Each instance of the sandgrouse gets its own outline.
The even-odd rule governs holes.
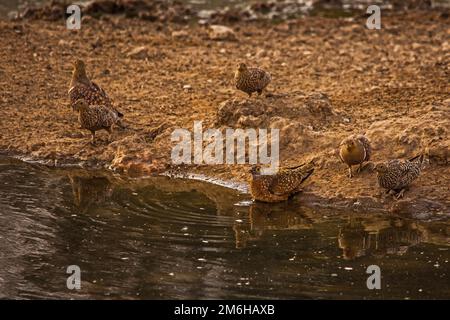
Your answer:
[[[105,106],[99,105],[89,105],[85,100],[81,99],[75,102],[72,106],[74,111],[79,112],[79,121],[82,129],[86,129],[91,131],[92,137],[92,144],[95,144],[95,131],[102,130],[106,130],[111,137],[112,132],[112,128],[114,124],[119,124],[119,118],[116,112]]]
[[[278,202],[287,200],[291,196],[299,192],[300,190],[300,185],[313,173],[314,169],[312,163],[308,164],[303,164],[299,166],[293,167],[280,168],[277,174],[269,175],[261,175],[261,167],[257,165],[252,166],[250,172],[252,176],[250,183],[251,193],[253,200],[265,202]]]
[[[357,135],[352,135],[346,138],[340,143],[339,154],[340,158],[344,163],[348,165],[349,175],[350,179],[352,176],[352,165],[359,165],[357,172],[361,170],[363,162],[369,161],[372,152],[370,142],[364,135],[359,134]]]
[[[251,97],[252,93],[257,92],[260,96],[263,91],[270,82],[271,80],[271,75],[267,72],[259,68],[248,68],[245,63],[240,63],[236,72],[235,73],[235,85],[237,89],[242,91],[246,93]]]
[[[82,99],[86,100],[89,105],[101,105],[105,107],[110,109],[116,113],[118,117],[123,117],[123,114],[116,109],[113,105],[110,98],[104,90],[94,82],[89,79],[86,73],[85,63],[79,59],[75,61],[73,73],[68,92],[70,100],[70,104],[73,105],[77,100]]]
[[[424,158],[424,154],[422,154],[408,160],[401,160],[397,159],[388,161],[383,163],[378,163],[374,168],[377,173],[378,182],[380,186],[385,189],[390,193],[393,191],[397,193],[397,199],[402,198],[406,187],[410,185],[419,175],[421,171]]]

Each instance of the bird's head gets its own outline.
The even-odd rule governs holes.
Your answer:
[[[78,100],[72,104],[72,107],[74,111],[80,111],[84,109],[88,108],[88,104],[84,99],[80,99]]]
[[[259,165],[252,165],[252,166],[249,171],[252,175],[253,176],[262,174],[261,173],[261,166]]]
[[[76,59],[76,61],[74,63],[74,70],[85,70],[85,65],[84,61],[80,59]]]
[[[76,59],[74,63],[74,65],[72,77],[72,81],[71,86],[75,84],[76,83],[81,83],[90,84],[89,78],[87,76],[86,71],[86,67],[84,61],[80,59]]]
[[[238,70],[237,68],[238,72],[240,72],[241,73],[247,71],[247,67],[245,63],[240,63],[238,66]]]
[[[350,139],[346,141],[345,144],[345,145],[348,150],[352,150],[355,149],[356,145],[356,142],[352,139]]]
[[[375,171],[378,173],[383,173],[387,171],[387,165],[384,163],[379,163],[375,165],[374,170]]]

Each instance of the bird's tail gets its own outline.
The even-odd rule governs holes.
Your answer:
[[[116,107],[112,107],[112,108],[119,118],[123,118],[124,116],[124,114],[119,111]]]
[[[116,118],[115,124],[122,129],[127,129],[127,127],[124,123],[123,118],[122,119],[119,115],[118,118]]]
[[[412,158],[408,159],[408,161],[412,162],[416,162],[420,164],[424,164],[423,163],[425,159],[425,157],[423,153],[422,153],[418,155],[417,155]]]
[[[303,167],[307,166],[310,167],[314,167],[315,165],[314,159],[308,162],[300,163],[302,164],[286,167],[289,169],[293,170]]]
[[[303,182],[309,177],[313,174],[314,170],[314,169],[315,168],[311,167],[302,178],[302,182]]]

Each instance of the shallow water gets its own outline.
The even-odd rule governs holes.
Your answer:
[[[0,298],[126,298],[151,299],[172,298],[181,299],[276,298],[450,298],[449,272],[450,268],[449,221],[419,221],[384,215],[336,212],[332,210],[304,208],[299,205],[299,197],[288,203],[276,205],[252,204],[247,195],[220,186],[166,177],[127,181],[103,172],[88,172],[77,169],[50,169],[0,157]],[[382,276],[382,290],[367,290],[365,269],[372,264],[379,265]],[[81,269],[81,290],[69,290],[66,286],[66,267],[77,264]]]

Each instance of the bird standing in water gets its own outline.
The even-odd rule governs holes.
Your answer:
[[[261,167],[257,165],[252,166],[250,172],[252,176],[250,183],[251,192],[253,200],[265,202],[278,202],[287,200],[291,196],[299,192],[301,184],[313,173],[314,169],[312,163],[308,164],[303,164],[299,166],[293,167],[280,168],[277,174],[269,175],[265,175],[261,174]]]
[[[236,72],[235,73],[235,85],[237,89],[242,91],[246,93],[251,97],[252,93],[257,92],[260,96],[263,91],[270,82],[271,80],[271,75],[267,72],[259,68],[248,68],[245,63],[240,63]]]
[[[371,147],[370,142],[364,135],[359,134],[357,135],[352,135],[344,139],[340,144],[339,154],[340,158],[344,163],[348,165],[349,175],[350,179],[352,176],[352,165],[359,165],[357,172],[361,172],[363,162],[369,161],[372,151]]]
[[[101,105],[105,107],[110,109],[117,114],[118,117],[122,118],[123,114],[116,109],[113,105],[110,98],[103,89],[94,82],[89,79],[86,73],[86,69],[85,64],[81,59],[77,59],[74,64],[73,73],[68,92],[70,100],[70,104],[73,105],[77,100],[83,99],[90,105]]]
[[[92,135],[92,139],[91,143],[95,145],[95,131],[104,130],[108,132],[111,138],[113,124],[118,124],[119,118],[117,114],[109,108],[105,106],[99,105],[89,105],[84,99],[78,99],[72,106],[74,111],[79,112],[79,120],[82,129],[86,129],[90,131]]]
[[[420,175],[424,159],[424,155],[422,154],[408,160],[401,160],[397,159],[377,164],[374,169],[377,173],[378,182],[381,187],[387,190],[388,194],[392,192],[397,193],[396,198],[398,199],[403,197],[406,188]]]

